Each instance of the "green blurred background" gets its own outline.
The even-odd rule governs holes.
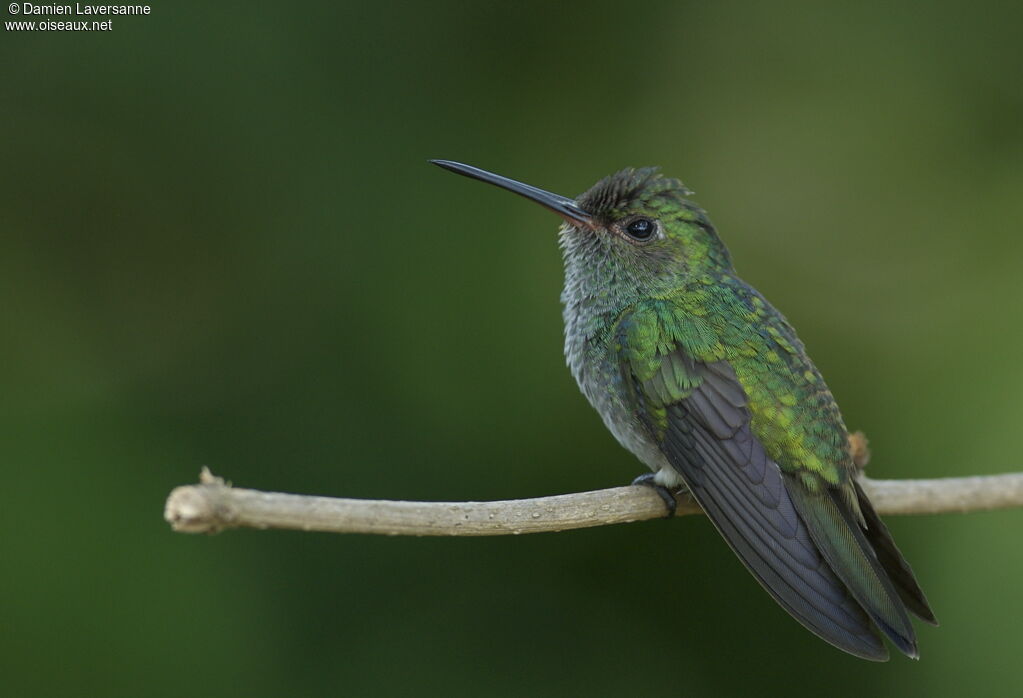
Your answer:
[[[0,49],[0,285],[3,494],[0,510],[0,672],[6,695],[751,695],[1010,694],[1021,689],[1021,511],[890,519],[944,625],[919,628],[923,659],[876,665],[848,657],[812,637],[769,600],[704,520],[689,518],[540,536],[453,540],[240,531],[207,538],[172,534],[161,515],[170,488],[194,481],[202,464],[244,486],[343,496],[459,500],[545,495],[627,483],[643,467],[613,441],[575,387],[562,359],[557,218],[521,199],[429,167],[432,156],[466,161],[572,196],[621,166],[657,164],[695,189],[731,248],[740,272],[789,315],[828,380],[850,424],[871,437],[875,478],[965,475],[1017,469],[1023,337],[1019,264],[1023,215],[1023,7],[1016,3],[868,3],[830,7],[800,2],[518,3],[154,3],[151,16],[116,18],[106,33],[4,32]]]

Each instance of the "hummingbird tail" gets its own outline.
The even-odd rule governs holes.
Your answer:
[[[937,626],[938,622],[923,592],[920,587],[910,566],[897,547],[887,528],[875,511],[859,483],[853,481],[860,509],[863,515],[866,526],[863,532],[871,545],[878,560],[888,575],[901,599],[908,609],[925,622]]]
[[[891,562],[891,553],[898,551],[890,544],[891,538],[879,532],[875,538],[880,543],[881,552],[877,552],[839,492],[830,488],[817,492],[811,492],[791,475],[786,475],[787,489],[800,515],[807,523],[813,539],[824,558],[870,618],[903,653],[912,658],[918,658],[916,638],[903,601],[906,591],[899,589],[889,576],[884,562]],[[895,574],[910,568],[904,563],[895,566]]]

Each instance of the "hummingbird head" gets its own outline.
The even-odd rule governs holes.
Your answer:
[[[577,290],[586,295],[604,295],[609,293],[630,298],[679,287],[689,277],[732,271],[729,254],[703,210],[686,198],[691,192],[679,180],[662,176],[655,168],[625,169],[602,179],[577,198],[571,199],[473,167],[449,161],[433,160],[435,164],[459,174],[490,183],[521,195],[559,214],[564,220],[560,235],[569,282],[581,285]]]

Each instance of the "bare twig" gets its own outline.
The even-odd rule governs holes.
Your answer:
[[[210,533],[237,527],[289,529],[324,532],[430,536],[478,536],[552,532],[665,517],[665,504],[652,489],[638,485],[532,499],[483,502],[420,502],[334,498],[267,492],[233,487],[204,469],[198,485],[179,487],[172,491],[166,503],[165,518],[177,532]],[[976,511],[1023,506],[1023,472],[989,476],[922,480],[860,480],[880,514],[914,514]],[[701,513],[701,509],[684,494],[678,500],[677,516]]]

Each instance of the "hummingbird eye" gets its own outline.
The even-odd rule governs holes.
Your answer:
[[[647,241],[653,236],[656,230],[656,226],[655,222],[647,218],[637,218],[629,223],[625,229],[627,234],[634,239],[638,241]]]

